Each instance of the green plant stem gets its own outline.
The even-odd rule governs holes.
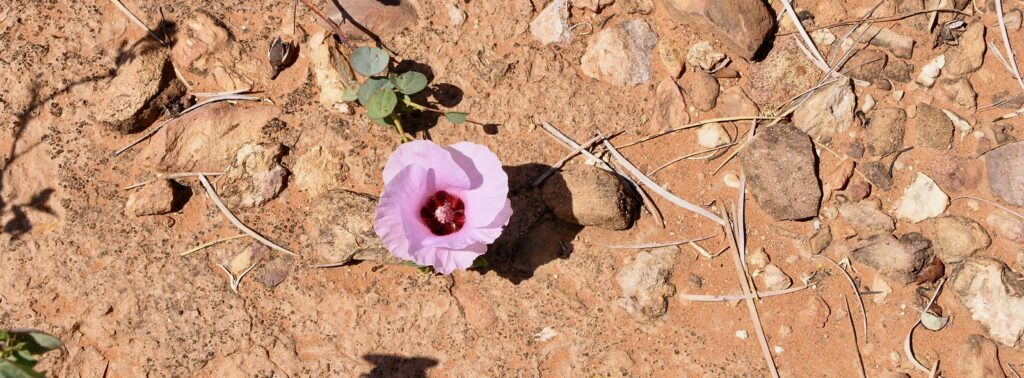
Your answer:
[[[391,118],[394,123],[397,130],[400,133],[401,139],[403,143],[411,141],[410,140],[407,136],[401,124],[401,122],[397,116],[391,115]]]
[[[436,109],[435,109],[416,103],[407,97],[403,97],[403,103],[417,110],[430,112],[438,114],[444,115],[448,112]],[[480,125],[480,123],[473,120],[467,118],[466,121],[468,123]]]

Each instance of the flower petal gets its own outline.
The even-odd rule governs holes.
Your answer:
[[[506,206],[508,191],[508,177],[504,170],[498,157],[485,146],[469,142],[461,142],[447,147],[456,163],[465,170],[471,185],[469,189],[458,193],[466,205],[466,227],[480,228],[489,226],[497,220],[499,214],[507,209],[511,211],[510,206]]]
[[[434,189],[431,177],[435,173],[417,165],[410,165],[401,170],[384,188],[377,207],[374,227],[375,231],[394,256],[410,261],[416,250],[422,248],[422,241],[434,235],[420,220],[419,211],[422,204]]]
[[[415,262],[420,265],[428,265],[433,266],[436,271],[442,274],[449,274],[457,269],[466,269],[470,267],[475,259],[487,252],[487,245],[480,243],[471,245],[464,249],[458,250],[439,248],[425,248],[419,251],[415,256]]]
[[[383,180],[386,185],[398,175],[401,170],[408,166],[418,166],[428,169],[435,169],[435,183],[438,190],[463,190],[471,188],[471,179],[453,158],[451,152],[430,141],[418,140],[402,144],[394,151],[385,166],[383,173]]]

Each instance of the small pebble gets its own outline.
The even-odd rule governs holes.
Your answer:
[[[904,96],[905,92],[902,90],[896,90],[892,92],[892,97],[897,101],[901,101]]]
[[[784,350],[785,349],[781,346],[777,345],[773,347],[775,354],[781,354]]]
[[[737,175],[732,173],[728,173],[724,175],[723,180],[726,186],[738,189],[739,187],[739,179]]]
[[[741,339],[742,340],[747,340],[749,337],[749,335],[747,331],[743,330],[737,330],[735,334],[737,338]]]
[[[864,97],[864,100],[861,109],[862,112],[867,113],[871,111],[874,107],[876,103],[875,99],[869,94]]]
[[[778,333],[780,337],[786,337],[792,334],[793,330],[792,329],[789,325],[785,325],[780,326]]]

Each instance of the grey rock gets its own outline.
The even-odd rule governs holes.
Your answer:
[[[679,247],[671,246],[638,253],[632,260],[626,263],[616,277],[618,283],[622,290],[622,294],[616,303],[637,320],[649,320],[662,316],[667,312],[668,304],[668,298],[675,295],[676,289],[670,281],[676,260],[680,252]]]
[[[749,181],[751,192],[759,205],[763,209],[775,220],[786,220],[805,219],[817,215],[822,193],[815,171],[816,161],[811,140],[808,136],[788,123],[769,127],[758,133],[751,144],[740,155],[743,169]]]
[[[977,104],[977,94],[968,79],[963,77],[956,79],[940,79],[936,97],[940,99],[954,104],[963,108],[972,109],[976,108]]]
[[[147,51],[148,47],[143,46],[138,49],[144,52],[131,58],[118,69],[116,76],[108,80],[98,82],[94,85],[92,98],[101,101],[89,110],[89,117],[110,131],[122,134],[129,134],[140,130],[148,126],[158,119],[167,106],[181,97],[186,88],[176,79],[171,61],[164,50],[157,48]]]
[[[899,59],[889,59],[883,71],[883,76],[887,79],[897,82],[905,83],[911,81],[911,76],[914,71],[914,66],[911,64]]]
[[[972,318],[982,326],[993,341],[1009,347],[1016,347],[1024,329],[1024,277],[1008,268],[1005,263],[995,259],[984,257],[972,257],[965,260],[963,266],[952,276],[952,287],[963,305],[970,311]]]
[[[596,226],[612,230],[623,230],[631,227],[638,211],[638,205],[634,192],[616,175],[593,166],[586,165],[571,168],[553,176],[546,181],[543,188],[543,197],[545,202],[560,219],[570,223],[586,226]]]
[[[690,117],[686,109],[686,104],[683,96],[679,88],[672,78],[666,78],[659,83],[655,92],[655,106],[653,120],[655,127],[659,130],[665,130],[673,127],[677,127],[689,123]]]
[[[881,232],[891,232],[895,230],[895,223],[893,218],[881,210],[878,204],[867,201],[860,201],[862,202],[842,204],[839,208],[839,212],[841,217],[852,225],[860,232],[874,233]]]
[[[950,77],[960,77],[975,71],[981,67],[986,50],[985,35],[985,25],[981,22],[973,22],[968,25],[966,30],[960,37],[957,45],[951,46],[945,53],[946,59],[946,63],[942,73]]]
[[[711,75],[703,71],[697,70],[684,75],[682,80],[684,89],[689,96],[694,107],[702,111],[708,111],[714,108],[716,104],[720,89],[718,81]]]
[[[976,222],[968,218],[957,216],[944,216],[927,220],[922,223],[922,233],[932,241],[932,251],[947,265],[961,262],[966,258],[972,256],[988,247],[991,243],[991,239],[983,227]]]
[[[568,0],[554,0],[546,6],[530,24],[530,32],[533,38],[543,44],[558,44],[568,42],[571,38],[569,20],[569,7]]]
[[[820,134],[833,135],[844,132],[854,123],[854,113],[856,105],[856,97],[853,91],[851,79],[837,80],[837,81],[823,87],[812,94],[801,107],[796,110],[793,115],[793,122],[796,127],[805,132],[812,135]]]
[[[647,22],[641,19],[633,19],[624,21],[614,26],[601,30],[590,43],[582,59],[581,69],[587,76],[618,86],[628,86],[651,82],[651,55],[657,44],[658,36]]]
[[[994,230],[996,235],[1011,241],[1019,243],[1024,243],[1024,223],[1021,219],[1002,211],[995,211],[986,216],[986,223],[990,228]]]
[[[283,189],[288,172],[280,163],[284,150],[282,145],[275,143],[249,143],[239,149],[231,166],[228,167],[220,181],[221,194],[226,204],[232,207],[248,207],[259,206],[276,197]]]
[[[718,52],[708,41],[701,41],[692,45],[687,54],[687,63],[692,67],[705,71],[710,71],[716,67],[720,62],[724,61],[726,57],[724,53]]]
[[[300,224],[300,228],[296,234],[300,236],[300,244],[303,250],[313,254],[321,262],[327,264],[341,264],[356,260],[370,260],[397,263],[397,259],[393,257],[375,233],[373,226],[378,199],[368,195],[342,190],[332,190],[321,195],[310,201],[305,222]]]
[[[1001,199],[1007,203],[1016,206],[1024,206],[1024,142],[1017,142],[1004,145],[989,152],[985,157],[987,179],[990,189]]]
[[[870,121],[865,130],[863,142],[867,153],[874,156],[886,156],[896,152],[903,147],[905,128],[907,117],[906,113],[903,109],[895,108],[878,108],[869,113]]]
[[[872,185],[884,191],[889,191],[892,187],[893,181],[891,166],[883,162],[877,161],[865,163],[861,166],[860,170]]]
[[[948,150],[951,146],[954,131],[954,127],[951,120],[941,110],[926,103],[919,103],[916,108],[914,138],[915,146],[939,150]]]
[[[917,233],[906,234],[898,239],[889,233],[882,233],[856,239],[852,247],[851,260],[869,267],[886,277],[900,284],[908,284],[914,281],[916,275],[932,257],[929,240]]]

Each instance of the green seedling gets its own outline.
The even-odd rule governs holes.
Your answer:
[[[367,117],[379,125],[395,127],[405,142],[409,140],[402,126],[402,116],[415,111],[424,111],[442,114],[453,124],[460,124],[466,122],[469,113],[437,110],[417,103],[411,97],[425,90],[429,80],[423,73],[412,71],[401,73],[390,72],[384,75],[390,61],[390,55],[383,49],[371,47],[359,47],[351,54],[350,63],[355,72],[366,78],[362,84],[348,82],[344,96],[345,101],[358,101],[366,110]]]
[[[9,378],[21,378],[44,377],[44,374],[35,370],[37,363],[37,357],[49,351],[57,349],[62,346],[61,342],[53,336],[43,332],[32,330],[0,330],[0,377]]]

